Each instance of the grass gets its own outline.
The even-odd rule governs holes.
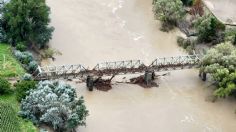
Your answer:
[[[4,44],[0,44],[0,76],[3,77],[15,77],[23,75],[25,72],[25,71],[21,65],[19,63],[13,55],[11,50],[11,46]]]
[[[19,125],[19,131],[22,132],[36,132],[38,131],[36,127],[34,126],[32,122],[26,120],[21,118],[22,117],[17,116],[17,112],[20,110],[19,103],[18,103],[14,94],[10,94],[8,95],[1,95],[0,98],[0,102],[4,102],[4,104],[10,105],[12,109],[12,112],[9,112],[12,114],[9,114],[7,118],[13,117],[13,119],[17,119],[14,121],[18,121]],[[5,131],[3,132],[7,132],[9,131]],[[12,132],[14,131],[10,131],[8,132]],[[0,117],[2,118],[1,115]],[[1,127],[1,123],[0,126]],[[1,132],[1,129],[0,130]]]

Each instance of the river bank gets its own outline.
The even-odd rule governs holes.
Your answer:
[[[177,30],[167,33],[159,31],[160,23],[154,20],[152,9],[152,0],[89,0],[91,1],[75,0],[68,1],[66,0],[47,0],[48,5],[51,7],[51,12],[52,24],[55,28],[52,41],[50,43],[51,47],[63,52],[61,56],[56,56],[55,62],[45,62],[44,64],[56,65],[65,64],[82,64],[91,68],[99,62],[108,61],[114,61],[134,59],[140,59],[147,63],[151,62],[156,57],[181,55],[186,54],[177,46],[176,39],[180,32]],[[178,131],[187,131],[197,132],[201,131],[214,132],[223,131],[230,132],[234,132],[236,127],[236,116],[233,114],[236,107],[236,101],[233,99],[219,100],[215,103],[207,102],[206,98],[211,95],[211,89],[207,86],[211,85],[203,82],[198,78],[198,70],[173,71],[169,76],[162,77],[157,81],[160,85],[158,88],[144,89],[139,86],[135,85],[122,84],[114,85],[112,90],[105,92],[98,91],[90,92],[87,91],[85,84],[81,83],[77,84],[73,83],[79,95],[84,95],[87,106],[90,112],[87,122],[87,127],[79,128],[79,131],[86,132],[99,132],[110,131],[114,132],[133,131],[141,132],[146,131],[153,132],[158,130],[167,132]]]

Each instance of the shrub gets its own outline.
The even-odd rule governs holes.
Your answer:
[[[32,73],[37,69],[38,65],[36,61],[31,61],[28,66],[28,70],[31,74]]]
[[[22,58],[25,58],[24,54],[22,54],[24,53],[18,50],[16,50],[15,49],[14,54],[18,61],[19,60],[20,61],[24,59]]]
[[[23,117],[29,119],[36,124],[44,124],[48,125],[52,127],[58,132],[70,131],[74,129],[77,125],[85,125],[85,120],[88,113],[84,104],[84,100],[83,97],[77,98],[75,90],[70,85],[63,83],[65,82],[51,81],[42,81],[44,82],[39,82],[39,83],[36,89],[30,91],[29,95],[24,99],[21,102],[21,110],[19,114]]]
[[[177,42],[179,46],[182,46],[185,39],[182,37],[178,36],[177,38]]]
[[[224,37],[225,41],[228,41],[235,45],[236,45],[236,28],[228,28],[230,29],[226,29],[225,34],[225,39]]]
[[[23,59],[23,64],[29,64],[32,60],[33,62],[33,57],[32,53],[25,51],[27,52],[23,52],[25,56],[24,61]]]
[[[183,5],[187,6],[191,6],[193,4],[193,0],[181,0],[183,4]]]
[[[203,16],[204,14],[204,5],[202,1],[203,0],[194,0],[193,4],[192,2],[193,5],[191,9],[190,10],[190,14],[196,16]]]
[[[4,94],[10,93],[11,89],[9,88],[11,88],[11,84],[5,79],[4,78],[0,78],[0,93],[1,95]]]
[[[47,49],[42,50],[41,57],[44,59],[51,58],[55,58],[52,56],[57,55],[61,55],[63,54],[59,51],[51,48],[47,48]]]
[[[207,16],[200,17],[196,20],[195,24],[194,24],[198,34],[198,40],[201,42],[209,42],[216,41],[217,43],[216,39],[221,38],[220,35],[221,35],[220,33],[225,30],[225,26],[214,17],[215,16],[209,15],[205,15]]]
[[[14,54],[19,61],[23,64],[27,64],[26,65],[30,63],[32,60],[33,62],[33,57],[32,53],[28,52],[29,51],[22,52],[18,50],[14,51]]]
[[[33,79],[33,78],[31,74],[25,73],[21,78],[21,80],[28,81],[34,80]]]
[[[177,40],[177,42],[179,46],[185,49],[187,49],[185,50],[189,53],[193,53],[191,52],[193,51],[195,47],[196,41],[195,39],[191,38],[184,39],[183,37],[179,37],[178,35]]]
[[[24,42],[21,42],[16,45],[16,49],[22,52],[26,50],[26,47]]]
[[[167,31],[173,28],[173,26],[176,26],[178,21],[182,20],[185,15],[185,13],[182,2],[179,0],[154,0],[153,3],[154,5],[153,10],[155,17],[161,21],[162,22],[162,26],[163,30]]]
[[[16,92],[16,97],[19,102],[29,94],[29,90],[31,89],[35,89],[36,88],[36,84],[38,84],[34,81],[28,81],[22,80],[24,81],[21,81],[15,84]]]

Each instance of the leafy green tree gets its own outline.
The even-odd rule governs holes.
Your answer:
[[[30,91],[29,95],[21,101],[21,108],[20,115],[24,117],[29,119],[36,124],[45,124],[51,126],[55,131],[60,132],[70,131],[75,129],[78,125],[81,126],[85,125],[86,116],[88,116],[88,112],[85,105],[84,104],[84,100],[81,96],[78,100],[74,87],[73,89],[70,85],[63,83],[65,82],[51,81],[42,81],[44,82],[39,82],[36,89]]]
[[[194,25],[195,25],[196,30],[198,34],[198,40],[201,42],[211,42],[215,40],[217,41],[216,43],[218,43],[218,41],[216,40],[223,37],[220,36],[221,31],[224,31],[225,27],[222,23],[217,20],[214,16],[210,15],[204,15],[206,16],[199,17],[196,21]]]
[[[5,33],[7,42],[15,45],[16,44],[24,41],[31,45],[36,45],[39,47],[44,47],[49,40],[50,40],[52,36],[53,28],[48,26],[50,20],[49,18],[50,8],[46,5],[45,0],[11,0],[10,2],[4,5],[3,9],[2,20],[1,24],[4,31],[3,32]]]
[[[182,20],[185,15],[185,12],[183,6],[183,2],[182,4],[181,0],[154,0],[153,3],[154,6],[153,9],[154,14],[157,20],[158,18],[162,23],[162,27],[164,30],[168,30],[172,28],[173,28],[173,26],[177,25],[177,22],[181,20]]]
[[[214,81],[218,89],[214,92],[215,95],[219,97],[226,97],[232,95],[236,96],[236,49],[231,43],[227,42],[228,43],[223,43],[219,44],[213,48],[209,50],[205,56],[203,58],[201,62],[201,69],[203,72],[211,74]]]

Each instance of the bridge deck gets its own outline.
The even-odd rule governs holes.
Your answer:
[[[54,66],[50,66],[42,67],[38,66],[36,73],[35,79],[38,80],[53,79],[62,77],[66,78],[70,76],[76,77],[86,75],[92,75],[101,76],[105,75],[124,74],[144,73],[147,70],[151,70],[156,72],[161,71],[166,71],[184,69],[188,69],[193,68],[193,67],[198,65],[200,59],[198,55],[185,55],[187,56],[183,56],[167,57],[157,58],[148,66],[144,65],[140,60],[116,61],[117,62],[106,62],[97,64],[93,69],[87,69],[85,68],[81,65],[70,65]]]

